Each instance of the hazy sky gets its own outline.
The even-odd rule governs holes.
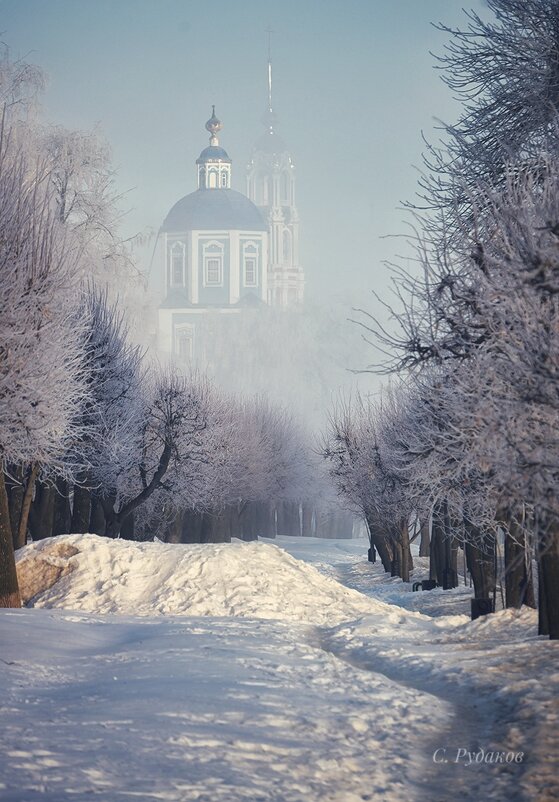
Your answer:
[[[297,170],[303,265],[307,273],[307,297],[318,300],[337,295],[370,305],[370,289],[383,292],[388,277],[380,261],[403,249],[398,241],[381,236],[405,231],[406,214],[397,208],[401,200],[413,197],[422,147],[421,130],[431,135],[435,118],[454,119],[457,109],[433,65],[429,51],[442,52],[446,38],[429,24],[440,20],[452,24],[463,18],[462,6],[480,8],[481,0],[270,0],[216,0],[207,3],[184,0],[0,0],[0,29],[14,56],[23,56],[45,68],[50,80],[43,107],[52,121],[74,128],[89,128],[98,123],[111,144],[121,189],[130,189],[126,203],[131,210],[126,223],[129,232],[160,225],[168,210],[180,197],[196,189],[195,160],[209,139],[204,127],[213,103],[224,125],[220,140],[233,160],[233,187],[244,192],[244,170],[254,141],[262,131],[260,119],[266,103],[266,28],[273,28],[274,107],[279,118],[278,131],[290,148]]]

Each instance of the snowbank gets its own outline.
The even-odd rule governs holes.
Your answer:
[[[557,721],[559,692],[558,643],[538,638],[534,610],[502,611],[474,622],[456,612],[468,603],[469,588],[416,593],[366,560],[366,542],[284,538],[271,542],[192,545],[114,541],[92,535],[67,535],[35,543],[18,552],[18,571],[28,605],[62,610],[0,610],[3,672],[6,676],[0,749],[0,799],[17,800],[38,793],[48,802],[134,795],[143,799],[287,802],[436,799],[482,800],[559,800]],[[465,748],[473,754],[524,753],[525,762],[512,764],[434,763],[433,754],[443,747],[451,757]],[[415,604],[428,615],[403,608]],[[416,560],[419,577],[426,567]]]
[[[59,536],[28,545],[16,555],[24,600],[28,606],[55,607],[93,612],[142,615],[165,614],[185,614],[193,616],[235,616],[298,621],[314,624],[332,624],[366,615],[377,614],[400,623],[401,617],[391,606],[366,597],[354,590],[345,588],[332,578],[323,575],[314,567],[296,559],[276,546],[259,542],[191,545],[128,542],[89,534]]]

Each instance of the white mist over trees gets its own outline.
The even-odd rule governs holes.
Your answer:
[[[349,322],[350,309],[345,316],[343,311],[332,307],[316,307],[311,302],[300,308],[276,308],[263,305],[253,309],[243,309],[240,314],[206,313],[196,325],[196,345],[201,349],[196,368],[206,372],[225,391],[237,394],[254,393],[267,396],[287,406],[312,433],[318,432],[325,423],[328,409],[343,387],[349,392],[364,384],[373,387],[377,383],[355,373],[367,366],[368,346]]]

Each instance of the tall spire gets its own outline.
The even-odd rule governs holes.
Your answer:
[[[272,70],[271,47],[271,36],[273,32],[269,27],[266,31],[268,38],[268,67],[267,71],[268,85],[268,99],[267,108],[262,120],[269,134],[274,134],[273,128],[276,121],[276,117],[273,111],[272,100]]]
[[[272,71],[271,48],[271,36],[273,32],[271,29],[267,29],[268,39],[268,111],[272,113]]]

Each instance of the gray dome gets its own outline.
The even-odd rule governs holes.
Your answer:
[[[202,151],[196,163],[199,164],[216,161],[231,163],[231,160],[226,151],[222,147],[214,145],[210,145]]]
[[[181,199],[174,205],[164,221],[162,229],[167,232],[179,232],[193,230],[230,230],[267,231],[267,225],[257,207],[245,196],[235,190],[227,189],[200,189]]]

